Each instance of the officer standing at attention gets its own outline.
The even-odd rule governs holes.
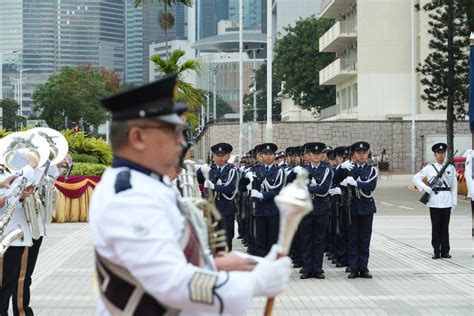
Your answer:
[[[456,171],[453,165],[448,166],[440,179],[436,183],[432,183],[434,179],[444,164],[446,156],[447,144],[443,143],[438,143],[432,146],[436,162],[427,165],[413,177],[413,181],[419,190],[430,194],[430,198],[427,205],[430,209],[430,214],[432,229],[432,237],[431,242],[434,252],[432,259],[447,258],[451,258],[450,252],[449,235],[449,224],[451,212],[457,204],[457,183]],[[431,187],[422,182],[423,179],[427,179]]]
[[[302,220],[300,227],[300,232],[302,239],[303,263],[302,273],[300,277],[302,279],[312,278],[325,279],[324,272],[322,268],[329,218],[329,198],[328,193],[332,182],[333,174],[330,168],[322,162],[323,154],[322,152],[325,147],[325,143],[315,142],[304,144],[304,150],[307,154],[309,163],[305,167],[309,175],[308,191],[312,195],[313,207],[312,212],[305,216]]]
[[[217,208],[221,213],[225,220],[226,238],[229,251],[232,251],[232,241],[234,237],[234,222],[236,210],[236,205],[234,200],[238,192],[238,176],[237,169],[231,164],[227,163],[233,148],[229,143],[219,143],[212,146],[211,148],[213,163],[210,167],[206,166],[202,166],[198,171],[198,173],[204,171],[209,172],[209,179],[204,182],[204,188],[210,188],[214,193],[215,203]]]
[[[287,257],[276,260],[276,246],[267,258],[261,258],[252,272],[241,271],[222,272],[216,271],[214,261],[200,241],[186,212],[178,204],[176,191],[165,174],[178,164],[184,140],[182,130],[186,123],[175,113],[174,101],[176,90],[176,75],[161,79],[156,82],[117,94],[102,100],[103,106],[110,110],[112,115],[110,137],[113,154],[112,167],[106,170],[96,188],[90,204],[90,222],[96,257],[96,269],[100,294],[96,315],[159,315],[177,313],[184,315],[223,314],[245,315],[253,296],[274,296],[286,288],[291,270],[291,261]]]
[[[279,230],[279,211],[274,201],[275,196],[279,193],[283,186],[285,176],[283,170],[274,164],[275,157],[275,153],[277,149],[277,145],[270,143],[264,143],[259,146],[260,153],[262,161],[261,165],[255,167],[254,171],[256,175],[255,183],[255,187],[251,192],[251,196],[257,200],[256,211],[256,256],[265,256],[270,250],[271,246],[277,242]]]
[[[354,165],[349,162],[343,163],[338,171],[343,173],[344,180],[339,184],[347,188],[347,190],[351,190],[351,204],[350,208],[351,216],[351,223],[348,227],[348,258],[350,270],[349,279],[353,279],[358,277],[365,278],[373,278],[368,269],[369,251],[372,231],[373,217],[376,210],[375,202],[373,198],[373,193],[376,187],[378,175],[376,168],[367,164],[368,154],[370,147],[369,143],[363,141],[354,143],[351,147],[351,152],[353,153]]]

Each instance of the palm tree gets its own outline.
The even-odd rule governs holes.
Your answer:
[[[155,3],[164,5],[164,10],[159,13],[158,20],[160,27],[164,30],[165,34],[166,49],[166,53],[168,56],[168,30],[174,26],[175,22],[175,18],[172,13],[168,11],[173,5],[182,4],[191,8],[193,4],[193,0],[133,0],[134,7],[143,6],[149,3]]]
[[[198,109],[202,106],[204,99],[202,90],[197,89],[190,84],[184,81],[182,77],[187,72],[195,73],[199,75],[201,74],[201,68],[199,62],[193,59],[181,60],[185,54],[185,51],[181,49],[177,49],[170,52],[166,60],[157,55],[152,55],[150,58],[154,63],[158,72],[163,75],[178,74],[178,86],[177,101],[185,103],[189,106],[189,110],[186,115],[186,117],[192,128],[196,128],[198,123],[197,113]]]

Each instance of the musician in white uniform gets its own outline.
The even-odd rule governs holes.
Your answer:
[[[457,182],[456,171],[453,165],[449,165],[437,183],[432,183],[434,179],[445,163],[447,144],[443,143],[438,143],[432,146],[436,162],[427,165],[413,177],[413,181],[419,190],[430,194],[430,198],[427,205],[430,209],[430,214],[432,229],[432,238],[431,242],[434,252],[432,259],[447,258],[451,258],[450,252],[449,235],[449,226],[450,216],[457,204]],[[422,181],[425,179],[432,185],[429,186]]]
[[[112,112],[111,141],[114,156],[112,167],[106,170],[94,193],[90,206],[90,221],[96,256],[96,268],[101,296],[98,304],[97,315],[160,315],[169,314],[196,315],[211,314],[244,315],[253,296],[274,296],[285,289],[289,280],[291,262],[287,257],[276,260],[262,259],[252,272],[215,272],[213,259],[208,256],[199,242],[194,228],[178,207],[176,193],[165,174],[168,169],[176,167],[182,147],[182,127],[184,123],[174,112],[174,96],[176,76],[170,76],[154,83],[121,93],[102,100],[102,104]],[[276,257],[276,252],[272,251],[270,258]]]
[[[467,155],[466,157],[465,168],[465,173],[464,173],[466,181],[468,191],[467,196],[471,201],[471,207],[473,214],[474,212],[474,150],[470,150]]]

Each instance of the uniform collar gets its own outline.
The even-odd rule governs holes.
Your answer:
[[[133,162],[127,159],[116,156],[114,156],[112,162],[112,168],[115,168],[126,167],[133,170],[140,172],[157,179],[163,182],[163,175],[158,174],[152,170],[139,164],[135,162]]]
[[[310,164],[311,168],[318,168],[321,164],[321,162],[317,164],[310,163],[312,164]]]

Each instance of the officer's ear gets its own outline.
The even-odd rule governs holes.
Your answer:
[[[138,151],[143,151],[146,147],[145,141],[144,140],[144,136],[143,129],[137,126],[134,126],[129,129],[128,137],[129,145],[134,149]]]

